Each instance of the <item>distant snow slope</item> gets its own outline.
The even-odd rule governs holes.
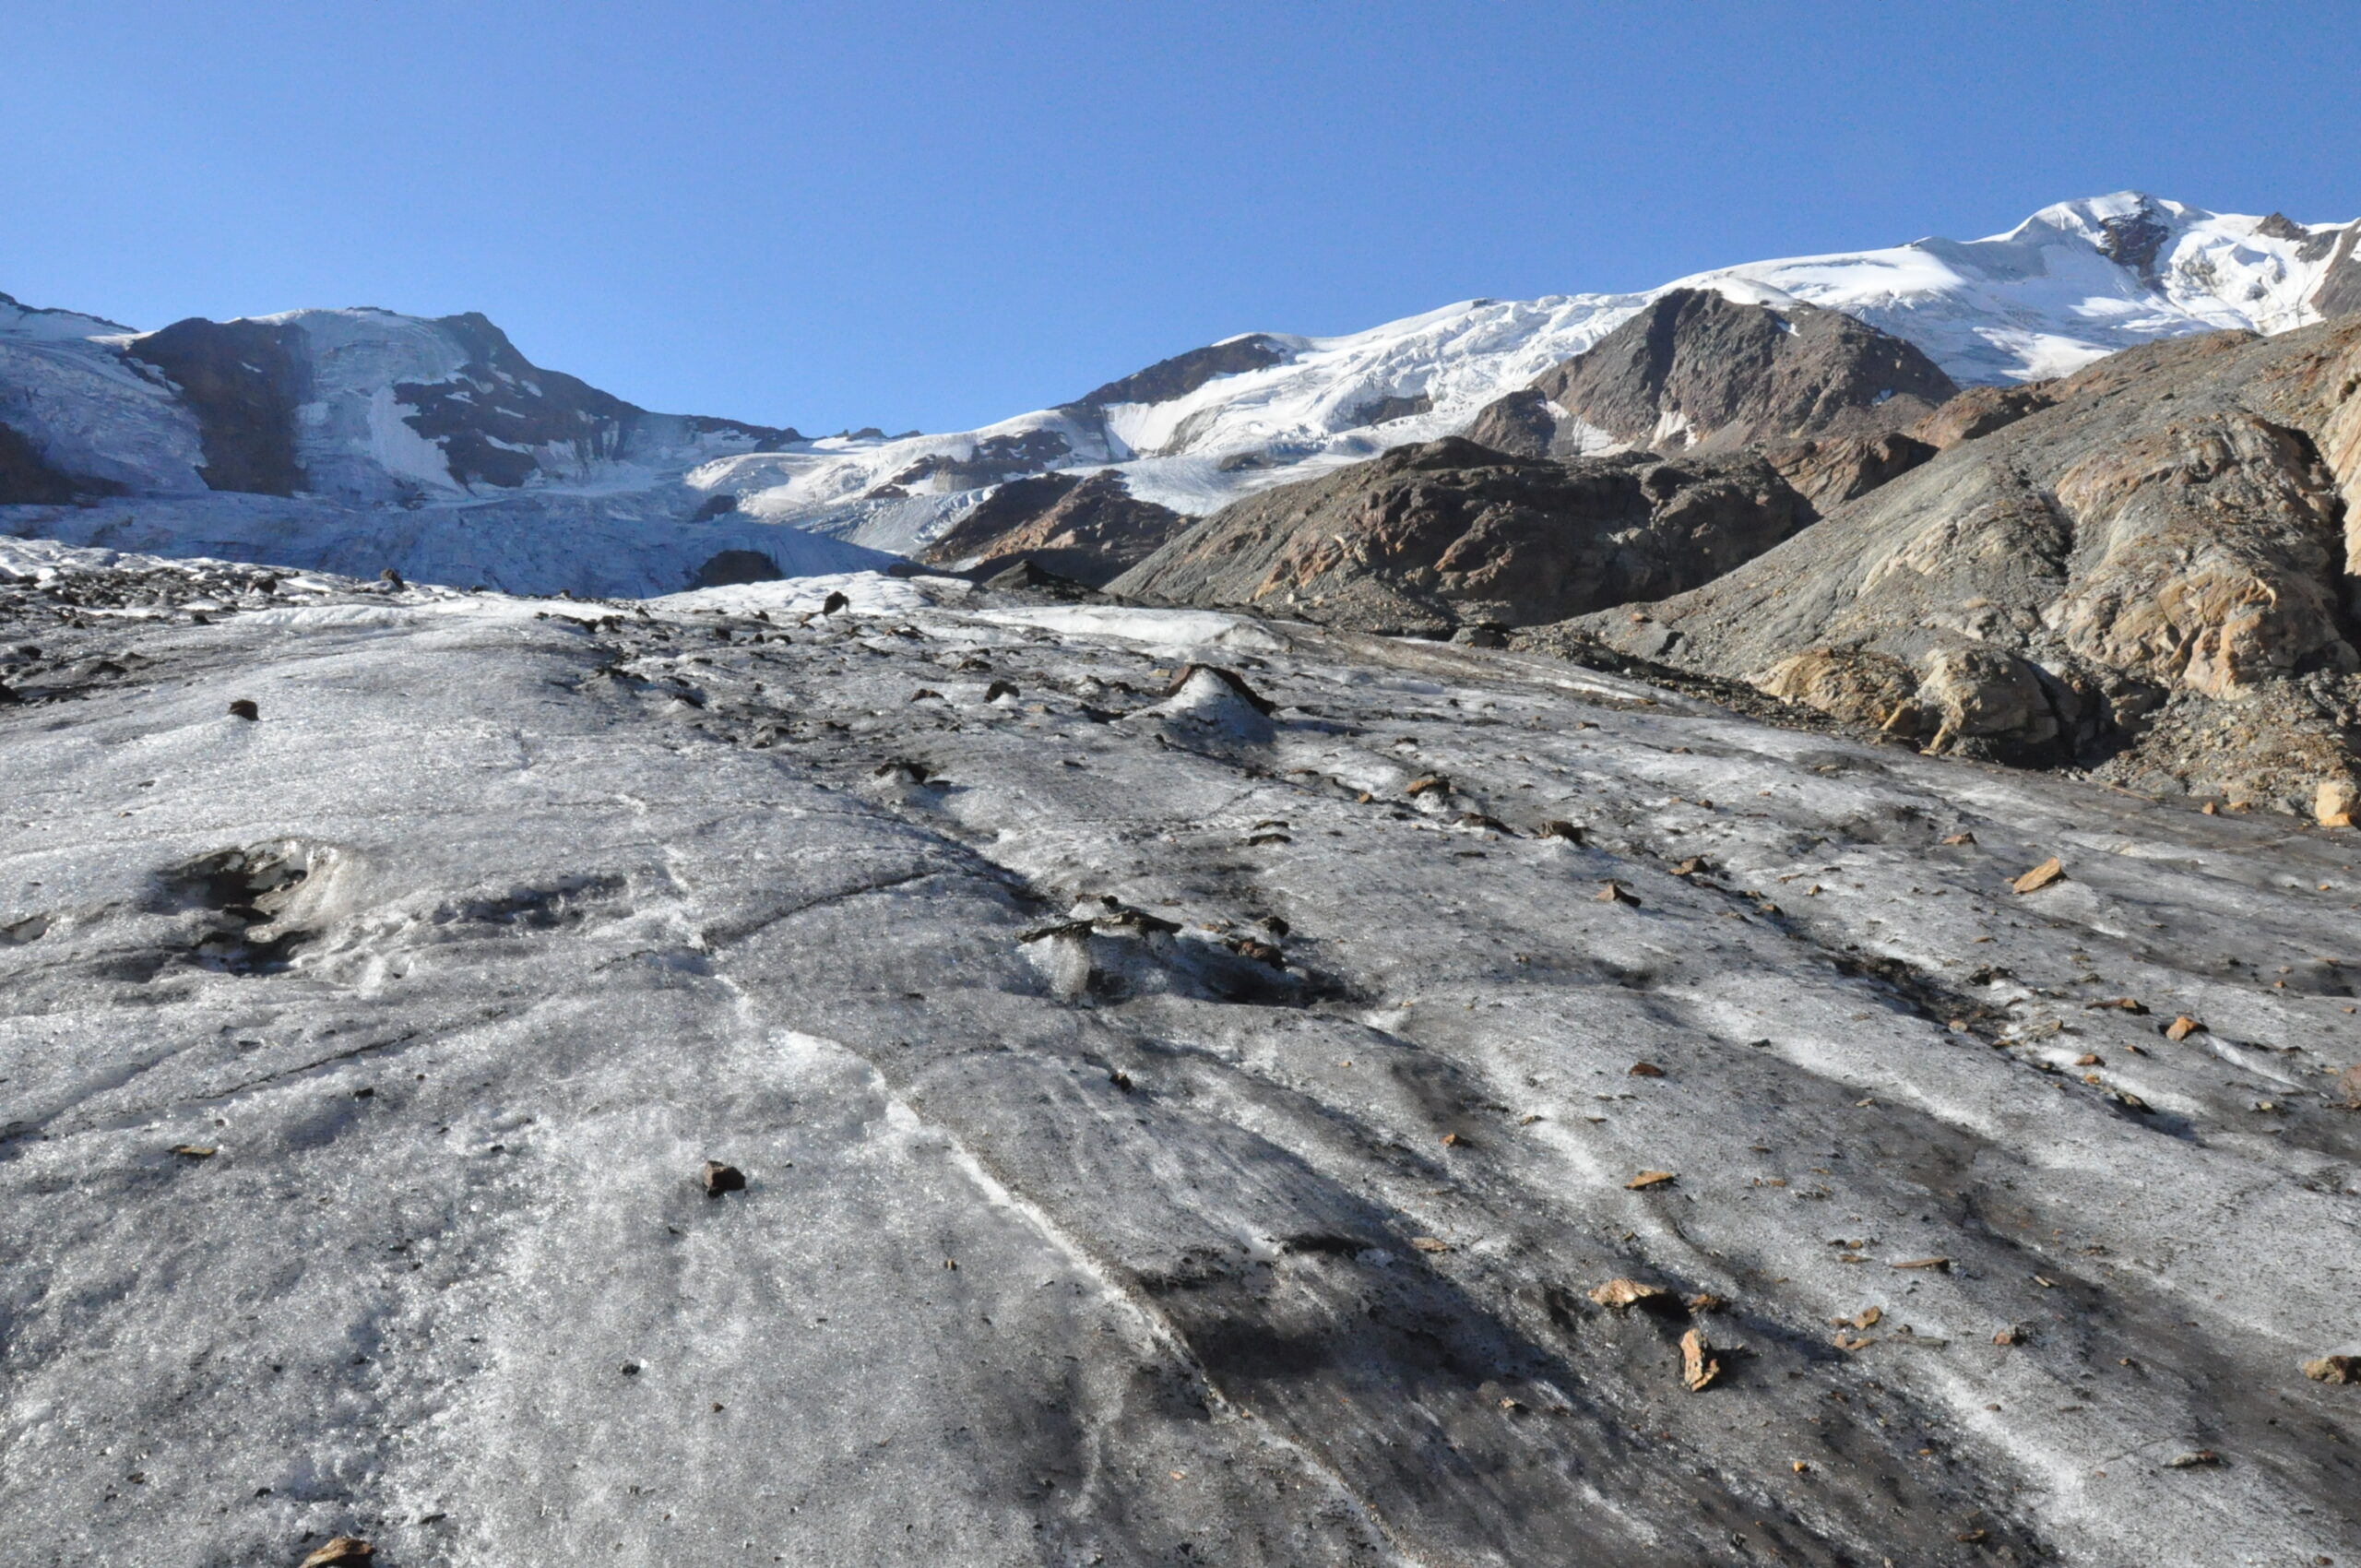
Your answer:
[[[1929,238],[1889,249],[1745,264],[1679,279],[1649,292],[1471,301],[1338,338],[1251,333],[1175,357],[1076,400],[964,433],[819,438],[724,420],[654,414],[528,360],[483,316],[413,317],[376,309],[308,310],[232,324],[188,321],[148,335],[70,312],[31,310],[0,295],[0,417],[53,469],[98,489],[176,499],[141,513],[141,548],[174,552],[183,523],[207,530],[205,549],[291,551],[290,562],[361,569],[365,553],[419,541],[383,564],[518,588],[658,592],[678,588],[700,563],[713,506],[737,507],[733,528],[777,562],[850,567],[780,525],[879,550],[911,552],[941,535],[997,483],[1054,469],[1115,467],[1135,495],[1195,516],[1257,490],[1361,460],[1396,445],[1465,431],[1483,405],[1588,348],[1667,288],[1709,286],[1747,303],[1800,301],[1845,312],[1916,343],[1962,383],[2054,376],[2133,343],[2227,327],[2277,333],[2361,298],[2360,227],[2222,215],[2131,192],[2047,208],[2008,233],[1968,243]],[[46,514],[0,516],[0,526],[87,539],[104,524]],[[255,509],[218,505],[221,490],[279,493],[289,505]]]

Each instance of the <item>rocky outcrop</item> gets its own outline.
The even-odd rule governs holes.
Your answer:
[[[1398,448],[1370,462],[1247,498],[1204,520],[1109,585],[1117,595],[1192,605],[1257,605],[1319,621],[1374,629],[1439,631],[1467,624],[1532,624],[1706,581],[1776,544],[1806,518],[1804,503],[1768,463],[1748,455],[1666,460],[1644,453],[1565,462],[1510,456],[1459,437]]]
[[[1977,386],[1965,389],[1917,422],[1908,434],[1940,451],[1993,433],[2055,403],[2052,383],[2041,382],[2023,385]]]
[[[1165,359],[1132,374],[1099,386],[1070,406],[1096,410],[1124,403],[1159,403],[1184,396],[1214,379],[1287,362],[1289,356],[1286,344],[1264,334],[1248,334]]]
[[[2332,319],[2361,312],[2361,221],[2319,238],[2326,244],[2331,260],[2308,303],[2322,317]]]
[[[0,423],[0,505],[60,505],[89,497],[117,493],[123,487],[109,481],[69,473],[53,465],[29,438],[10,425]]]
[[[931,564],[963,566],[980,577],[994,576],[1026,559],[1052,576],[1096,588],[1108,584],[1188,527],[1190,520],[1169,508],[1132,497],[1120,473],[1106,469],[1085,477],[1058,472],[1003,483],[926,551],[921,558]]]
[[[1911,434],[1893,431],[1879,436],[1834,436],[1769,448],[1762,456],[1816,511],[1857,498],[1919,465],[1936,453],[1936,446]]]
[[[1566,456],[1604,441],[1660,450],[1725,451],[1833,437],[1871,439],[1905,429],[1958,392],[1951,378],[1916,347],[1843,314],[1797,303],[1777,308],[1736,303],[1714,290],[1676,289],[1663,294],[1590,349],[1482,411],[1471,434],[1524,454]]]
[[[780,580],[785,575],[771,556],[760,551],[740,548],[718,551],[705,561],[692,576],[687,585],[692,589]]]
[[[1542,457],[1550,456],[1558,435],[1558,414],[1543,393],[1527,386],[1507,394],[1483,408],[1466,433],[1466,439],[1494,450],[1517,457]]]
[[[1749,679],[1769,692],[1945,750],[2008,761],[2092,766],[2145,790],[2225,795],[2308,810],[2321,779],[2355,776],[2361,721],[2355,588],[2360,579],[2361,321],[2263,339],[2228,332],[2126,351],[2050,386],[1977,396],[1987,407],[1944,410],[1951,449],[1721,579],[1649,608],[1646,618],[1596,616],[1577,630],[1694,669]],[[2037,400],[2050,405],[1978,435],[1987,418]]]
[[[306,399],[309,379],[303,330],[286,324],[243,319],[223,323],[193,317],[133,340],[126,353],[165,374],[199,421],[206,464],[198,471],[209,489],[290,496],[307,485],[296,451],[295,411]]]
[[[996,484],[1016,476],[1029,474],[1071,456],[1072,445],[1058,432],[1037,429],[978,439],[966,453],[931,453],[896,473],[870,493],[886,497],[905,495],[920,487],[938,493],[975,489]]]

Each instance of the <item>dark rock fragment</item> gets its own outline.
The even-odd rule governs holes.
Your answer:
[[[728,1193],[743,1191],[747,1184],[744,1173],[734,1166],[709,1159],[703,1164],[700,1174],[701,1184],[709,1198],[718,1198]]]

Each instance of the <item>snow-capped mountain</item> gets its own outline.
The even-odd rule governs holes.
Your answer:
[[[1198,515],[1249,493],[1364,459],[1392,446],[1464,432],[1485,404],[1589,348],[1657,296],[1678,288],[1713,288],[1743,303],[1804,303],[1846,313],[1914,343],[1963,385],[2050,378],[2140,342],[2226,327],[2274,333],[2361,306],[2361,223],[2303,226],[2284,218],[2225,215],[2129,192],[2046,208],[2006,233],[1964,243],[1937,238],[1871,251],[1750,263],[1680,279],[1643,293],[1562,295],[1530,301],[1473,300],[1340,338],[1250,334],[1177,358],[1078,401],[966,433],[723,457],[691,475],[692,482],[735,494],[749,512],[901,550],[939,531],[974,499],[972,486],[1014,476],[1027,454],[1050,454],[1043,467],[1116,466],[1135,496]]]
[[[1851,315],[1916,344],[1961,384],[2052,377],[2139,342],[2221,328],[2277,332],[2361,307],[2361,226],[2215,214],[2131,192],[2046,208],[2007,233],[1967,243],[1928,238],[1888,249],[1751,263],[1679,279],[1648,292],[1470,301],[1339,338],[1251,333],[1169,359],[1070,402],[964,433],[822,438],[720,419],[654,414],[567,375],[536,367],[482,315],[421,318],[376,309],[312,310],[223,324],[196,319],[146,334],[95,317],[0,302],[0,499],[41,505],[0,509],[8,531],[155,552],[203,553],[527,590],[646,594],[678,588],[727,551],[748,570],[841,571],[924,547],[1007,480],[1060,469],[1113,468],[1134,498],[1200,516],[1250,493],[1363,460],[1396,445],[1465,432],[1484,406],[1586,350],[1670,289],[1704,287],[1746,303],[1806,303]]]
[[[92,316],[29,308],[0,295],[1,499],[43,506],[8,518],[13,529],[88,543],[181,553],[191,551],[369,574],[384,567],[439,580],[547,591],[659,592],[684,587],[713,556],[730,550],[765,556],[777,570],[836,571],[879,564],[872,552],[727,515],[730,504],[682,481],[685,471],[730,453],[801,444],[799,433],[717,419],[654,413],[529,361],[481,315],[423,318],[376,309],[306,310],[222,324],[196,318],[145,334]]]

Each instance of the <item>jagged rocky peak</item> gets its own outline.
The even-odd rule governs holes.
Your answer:
[[[1113,583],[1109,591],[1131,598],[1195,605],[1252,605],[1323,622],[1383,631],[1442,632],[1474,624],[1529,624],[1704,582],[1776,543],[1809,517],[1809,508],[1769,464],[1749,454],[1694,455],[1669,461],[1642,452],[1568,462],[1517,457],[1455,437],[1394,448],[1374,460],[1251,496],[1202,521]]]

